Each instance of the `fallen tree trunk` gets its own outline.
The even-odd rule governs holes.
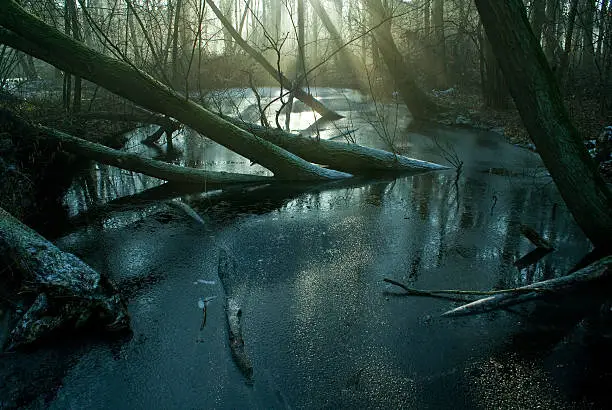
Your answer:
[[[607,256],[579,270],[565,276],[549,280],[538,282],[525,286],[516,288],[490,291],[450,290],[424,290],[411,288],[399,282],[386,278],[382,280],[401,288],[410,296],[424,296],[438,298],[454,299],[454,296],[465,296],[484,295],[488,297],[471,302],[446,312],[442,316],[452,317],[478,314],[506,308],[510,306],[549,296],[559,296],[580,286],[588,283],[610,277],[610,266],[612,266],[612,256]]]
[[[330,168],[359,175],[381,172],[423,171],[448,169],[448,167],[391,153],[383,150],[335,141],[317,139],[304,137],[277,129],[268,128],[229,117],[223,116],[225,120],[296,155],[309,161],[317,164],[329,166]]]
[[[172,182],[195,184],[211,187],[232,184],[264,183],[275,181],[273,177],[210,171],[185,167],[151,159],[137,154],[115,150],[102,145],[84,140],[44,126],[34,127],[41,132],[48,138],[54,140],[60,144],[63,149],[74,154],[105,164]]]
[[[0,42],[39,58],[61,69],[72,73],[100,85],[117,94],[147,109],[168,115],[204,134],[224,146],[258,163],[272,171],[277,178],[288,180],[318,180],[346,178],[350,175],[316,166],[268,142],[234,126],[206,109],[171,90],[148,75],[125,63],[103,55],[74,40],[23,10],[14,0],[2,0],[0,4],[0,24],[7,29],[0,29]]]
[[[82,112],[75,115],[78,119],[87,120],[106,120],[120,122],[133,122],[147,124],[156,124],[168,130],[177,131],[181,126],[181,124],[174,120],[165,116],[153,113],[141,111],[138,111],[122,113],[110,111],[98,111],[96,112]]]
[[[295,87],[292,81],[276,69],[268,62],[264,56],[248,44],[234,28],[231,23],[225,17],[212,0],[205,0],[211,9],[228,32],[241,47],[245,51],[255,60],[276,80],[280,83],[282,87],[290,91],[294,97],[298,99],[318,113],[325,117],[332,119],[340,119],[342,116],[324,106],[324,105],[310,94],[304,91],[300,87]]]
[[[34,343],[60,329],[90,327],[111,331],[126,330],[129,326],[129,318],[125,304],[110,281],[73,255],[62,251],[0,207],[0,262],[7,267],[0,268],[0,277],[3,292],[9,292],[27,307],[25,312],[13,327],[6,344],[6,350],[13,350],[23,345]]]
[[[185,167],[151,159],[134,153],[120,151],[70,135],[48,127],[29,124],[8,111],[0,109],[1,117],[6,121],[13,121],[21,131],[28,135],[43,134],[46,138],[57,142],[65,151],[105,164],[119,168],[140,173],[167,181],[201,185],[212,188],[230,184],[243,184],[272,182],[275,178],[254,175],[209,171]]]

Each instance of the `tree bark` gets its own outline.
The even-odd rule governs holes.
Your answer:
[[[506,80],[522,119],[544,162],[574,218],[582,230],[595,246],[610,249],[612,233],[612,195],[583,144],[581,137],[570,121],[559,90],[553,75],[540,46],[532,32],[521,0],[476,0],[476,4],[494,52],[504,73]]]
[[[539,44],[541,41],[542,35],[546,17],[546,11],[545,13],[546,5],[546,0],[532,0],[533,15],[532,16],[532,29],[535,37]]]
[[[292,81],[276,69],[268,62],[264,56],[248,44],[232,26],[231,24],[220,11],[212,0],[205,0],[213,12],[225,28],[233,37],[236,42],[274,78],[286,89],[291,91],[294,96],[308,106],[323,116],[333,119],[338,119],[343,117],[328,108],[310,94],[298,87],[294,87]]]
[[[100,54],[56,30],[25,11],[12,0],[0,1],[0,25],[12,31],[0,30],[0,41],[37,57],[64,70],[69,70],[145,108],[171,116],[230,149],[258,163],[272,171],[278,179],[307,180],[345,178],[349,175],[315,166],[276,146],[232,125],[200,106],[176,93],[146,74],[122,62]]]

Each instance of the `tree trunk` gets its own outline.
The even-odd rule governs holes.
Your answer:
[[[317,179],[344,178],[350,175],[317,167],[272,144],[236,127],[200,106],[174,92],[145,73],[141,72],[125,63],[100,54],[75,41],[26,12],[12,0],[0,1],[0,25],[13,31],[0,30],[0,40],[14,48],[22,50],[62,69],[71,71],[145,108],[171,116],[230,149],[258,163],[272,171],[278,179]]]
[[[546,21],[543,34],[544,40],[545,54],[550,64],[556,61],[555,56],[557,52],[558,44],[558,39],[556,35],[557,17],[560,11],[559,0],[547,0],[546,7]]]
[[[172,43],[172,86],[177,87],[179,83],[179,51],[178,47],[179,41],[179,21],[181,10],[183,0],[176,0],[173,32]]]
[[[423,35],[424,39],[428,40],[430,35],[431,15],[431,11],[430,6],[431,0],[423,0],[423,28]]]
[[[564,88],[567,75],[569,67],[569,59],[572,47],[572,41],[574,33],[575,22],[577,13],[578,5],[578,0],[571,0],[567,23],[567,29],[564,44],[564,50],[560,60],[559,70],[558,71],[557,76],[559,84]]]
[[[294,96],[308,106],[323,116],[333,119],[343,118],[340,115],[329,109],[310,94],[305,92],[300,88],[294,86],[291,80],[278,71],[268,62],[264,56],[248,44],[238,33],[217,7],[212,0],[205,0],[225,28],[233,37],[236,42],[271,75],[286,89],[291,91]]]
[[[596,9],[595,0],[584,0],[584,1],[580,15],[580,19],[582,24],[583,43],[582,54],[582,69],[586,75],[590,75],[595,73],[595,51],[593,39],[594,18]]]
[[[367,84],[359,74],[358,69],[359,64],[353,54],[345,46],[342,40],[342,37],[331,20],[325,9],[319,0],[310,0],[310,3],[321,20],[326,29],[330,35],[336,49],[340,50],[340,56],[342,64],[342,69],[352,76],[362,92],[367,92],[369,88]]]
[[[606,21],[608,18],[608,14],[612,12],[608,8],[608,0],[601,0],[601,7],[599,13],[599,20],[597,42],[597,48],[596,52],[598,59],[602,64],[599,66],[603,67],[603,40],[607,31],[611,29],[609,26],[606,30]]]
[[[75,40],[81,42],[82,40],[81,32],[79,24],[78,19],[76,4],[76,0],[69,0],[70,10],[70,17],[72,24],[72,35]],[[74,94],[73,99],[72,112],[77,113],[80,111],[81,105],[81,88],[82,82],[80,77],[76,76],[74,78]]]
[[[483,87],[484,93],[483,98],[486,106],[496,109],[504,109],[508,107],[508,92],[503,73],[493,52],[492,45],[485,35],[481,47],[484,47],[484,82]]]
[[[444,0],[434,0],[432,14],[432,19],[434,30],[434,35],[435,79],[436,88],[441,89],[447,89],[446,57],[446,52],[444,26]]]
[[[595,246],[608,249],[612,246],[610,240],[612,236],[612,194],[601,177],[595,165],[583,144],[582,139],[570,121],[552,72],[547,63],[541,48],[530,29],[522,0],[476,0],[476,4],[488,36],[490,40],[524,124],[529,132],[543,160],[567,205],[579,226]]]
[[[533,33],[539,44],[541,41],[542,35],[546,17],[546,0],[532,0],[532,27]]]
[[[223,35],[224,39],[224,52],[226,55],[233,52],[233,45],[232,39],[233,35],[229,29],[231,26],[233,31],[232,17],[233,11],[233,6],[234,0],[221,0],[220,3],[221,13],[226,19],[228,23],[227,27],[224,23]]]
[[[139,173],[172,182],[195,184],[210,188],[233,184],[266,183],[272,182],[273,178],[254,175],[209,171],[185,167],[151,159],[137,154],[115,150],[106,146],[81,139],[47,127],[39,126],[31,126],[37,131],[44,134],[47,138],[55,141],[60,144],[61,148],[80,157],[86,158],[122,169]]]
[[[436,113],[439,109],[421,89],[417,86],[413,77],[412,70],[407,65],[397,47],[393,39],[391,32],[391,22],[380,0],[363,0],[367,8],[373,19],[373,25],[381,25],[372,32],[377,46],[383,58],[404,102],[415,119],[425,119],[430,115]]]
[[[63,103],[64,109],[68,112],[70,112],[71,105],[72,81],[72,76],[70,71],[64,70],[63,89]],[[72,0],[64,0],[64,33],[68,36],[70,36],[71,30],[70,4],[72,3]]]

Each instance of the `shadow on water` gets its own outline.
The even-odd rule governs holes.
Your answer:
[[[60,247],[73,252],[120,283],[129,300],[134,338],[115,347],[95,342],[75,351],[60,371],[42,370],[57,386],[47,398],[50,408],[511,408],[599,406],[606,370],[589,349],[604,354],[605,340],[595,330],[609,325],[609,316],[598,310],[602,305],[592,292],[583,299],[539,302],[511,310],[451,320],[437,316],[459,304],[444,299],[392,297],[382,279],[388,277],[417,288],[496,289],[523,285],[565,274],[590,248],[534,154],[506,144],[498,135],[437,127],[426,131],[398,133],[397,143],[417,158],[439,162],[445,161],[433,138],[451,145],[464,164],[459,176],[453,170],[392,178],[318,184],[281,184],[237,187],[223,191],[173,185],[99,166],[88,183],[75,184],[66,202],[73,208],[75,230],[57,242]],[[230,357],[223,305],[224,291],[217,274],[219,248],[230,253],[236,262],[237,277],[229,286],[241,306],[245,347],[254,365],[254,386],[248,387]],[[186,164],[236,172],[265,172],[249,162],[198,136],[175,140]],[[350,124],[339,122],[337,127],[361,130],[354,136],[360,143],[382,147],[370,125],[353,111]],[[521,223],[532,227],[553,245],[555,252],[525,258],[534,248],[521,234]],[[24,357],[0,370],[1,375],[53,361],[54,349],[45,349],[36,357]],[[180,198],[204,220],[203,225],[165,202]],[[204,329],[198,300],[212,296]],[[28,380],[13,378],[13,384],[27,391]],[[17,394],[3,386],[0,393]],[[238,108],[248,109],[248,100]]]

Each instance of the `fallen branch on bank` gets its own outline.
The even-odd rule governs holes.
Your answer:
[[[546,296],[556,296],[574,289],[581,285],[608,277],[612,263],[612,256],[607,256],[575,272],[565,276],[535,283],[517,288],[489,291],[453,290],[424,290],[414,289],[391,279],[383,279],[386,282],[402,288],[408,295],[418,296],[437,297],[445,295],[489,296],[461,306],[446,312],[442,316],[451,317],[473,315],[501,309],[514,305],[537,299]]]

